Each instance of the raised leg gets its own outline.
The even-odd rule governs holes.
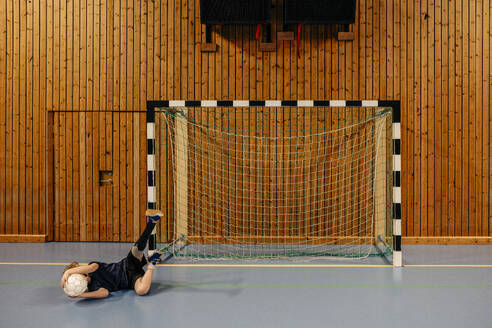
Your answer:
[[[134,245],[131,250],[132,253],[137,259],[142,260],[143,254],[148,241],[151,234],[157,222],[163,214],[161,211],[153,210],[147,210],[146,214],[149,218],[145,229],[137,241]]]

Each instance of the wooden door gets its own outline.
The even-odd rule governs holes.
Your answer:
[[[146,220],[142,216],[146,205],[142,198],[145,194],[145,173],[141,173],[145,168],[145,150],[141,141],[140,132],[144,115],[133,113],[87,112],[55,112],[53,119],[53,224],[52,241],[132,241],[138,237],[140,225]]]

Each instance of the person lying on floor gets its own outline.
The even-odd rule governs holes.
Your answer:
[[[149,257],[148,260],[144,257],[144,250],[151,234],[157,222],[163,214],[157,210],[147,210],[146,214],[149,218],[145,229],[126,257],[119,262],[111,263],[106,263],[93,261],[86,265],[81,265],[77,262],[73,262],[67,266],[63,272],[61,280],[61,287],[64,288],[70,276],[74,274],[81,274],[87,281],[87,287],[79,294],[67,293],[70,297],[79,298],[104,298],[108,296],[110,292],[127,289],[134,290],[139,295],[146,295],[150,289],[155,265],[160,258],[161,253],[156,252]]]

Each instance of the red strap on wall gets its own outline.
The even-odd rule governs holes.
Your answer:
[[[300,44],[301,28],[303,23],[299,24],[298,23],[297,39],[297,53],[299,59],[300,57]]]
[[[256,33],[256,40],[260,39],[259,38],[260,31],[261,25],[262,24],[258,24],[257,26]]]

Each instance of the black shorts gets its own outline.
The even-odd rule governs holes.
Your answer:
[[[126,258],[126,273],[128,281],[128,288],[130,289],[134,289],[135,283],[137,279],[143,276],[145,272],[143,268],[147,263],[145,256],[143,256],[141,261],[136,258],[132,253],[130,250]]]

